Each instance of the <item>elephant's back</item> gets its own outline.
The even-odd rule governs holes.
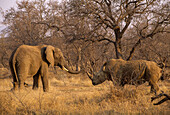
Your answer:
[[[42,60],[41,59],[41,49],[40,51],[39,47],[36,46],[22,45],[21,46],[17,48],[14,55],[15,59],[21,61],[21,60],[26,61],[34,61],[34,59]]]

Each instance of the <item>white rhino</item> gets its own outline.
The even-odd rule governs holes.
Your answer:
[[[153,61],[139,60],[126,61],[121,59],[112,59],[103,64],[99,72],[95,74],[90,74],[88,71],[87,74],[92,81],[92,84],[95,85],[103,83],[106,80],[110,80],[112,81],[114,85],[124,86],[126,84],[139,85],[145,82],[146,81],[148,81],[150,86],[151,86],[151,92],[155,92],[155,94],[159,91],[159,87],[158,87],[157,83],[160,78],[162,73],[162,69],[158,67],[158,65],[154,62]]]

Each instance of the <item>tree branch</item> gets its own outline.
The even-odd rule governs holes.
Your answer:
[[[55,25],[51,25],[45,22],[30,22],[33,24],[43,24],[49,27],[50,28],[56,28],[58,30],[56,31],[61,31],[59,27]]]

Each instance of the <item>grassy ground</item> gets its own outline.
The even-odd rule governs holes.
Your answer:
[[[127,85],[123,88],[118,88],[113,86],[111,82],[107,81],[97,86],[93,86],[87,76],[82,74],[78,75],[72,75],[64,72],[60,70],[56,73],[51,70],[49,74],[50,74],[50,91],[46,93],[43,92],[42,86],[40,83],[40,88],[36,91],[32,91],[32,78],[28,78],[26,82],[30,85],[25,89],[26,90],[13,92],[9,90],[13,87],[12,84],[12,79],[9,77],[10,75],[9,71],[5,69],[0,69],[0,114],[29,114],[33,115],[38,114],[55,114],[53,115],[62,114],[78,114],[96,115],[100,114],[104,115],[111,114],[152,114],[161,114],[161,115],[170,113],[170,102],[167,101],[160,105],[153,105],[153,103],[160,101],[163,97],[154,101],[152,104],[151,98],[154,94],[149,94],[150,90],[148,83],[141,85],[137,87],[131,85]],[[159,84],[160,88],[170,95],[170,79],[162,82],[160,80]]]

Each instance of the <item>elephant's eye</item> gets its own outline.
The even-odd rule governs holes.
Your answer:
[[[60,59],[60,55],[59,55],[55,53],[54,56],[55,58]]]

